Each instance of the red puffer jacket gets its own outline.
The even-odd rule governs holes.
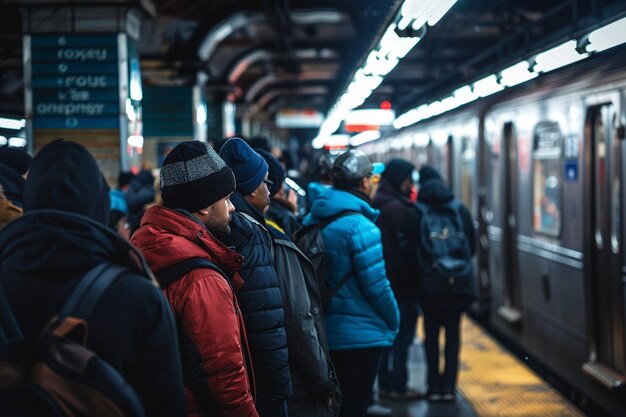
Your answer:
[[[216,271],[209,269],[195,269],[167,287],[165,293],[174,311],[182,334],[183,370],[185,377],[185,393],[188,417],[212,415],[232,417],[258,417],[252,395],[254,384],[250,384],[246,367],[252,366],[243,358],[248,358],[244,325],[235,295],[228,282]],[[231,284],[236,292],[244,283],[237,271],[244,258],[229,249],[210,234],[205,227],[179,212],[158,206],[153,206],[147,210],[141,222],[141,226],[133,235],[131,241],[144,255],[151,269],[155,272],[192,257],[202,257],[214,262],[231,277]]]

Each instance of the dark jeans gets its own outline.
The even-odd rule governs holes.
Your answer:
[[[384,349],[378,373],[378,379],[379,387],[384,390],[400,393],[404,393],[407,389],[408,373],[407,367],[408,349],[415,337],[417,320],[420,310],[418,303],[409,301],[398,301],[398,305],[400,314],[400,320],[399,331],[392,347]]]
[[[343,397],[339,417],[364,417],[372,395],[373,384],[375,379],[382,350],[382,346],[373,348],[344,350],[331,350],[330,354],[335,367],[337,376],[343,393]]]
[[[456,382],[458,370],[458,356],[460,345],[460,319],[461,311],[424,310],[425,343],[424,343],[428,366],[428,379],[429,391],[434,391],[453,392]],[[442,326],[445,328],[445,370],[442,376],[439,372],[439,331]]]

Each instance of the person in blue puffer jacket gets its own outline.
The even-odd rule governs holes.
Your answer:
[[[363,152],[351,150],[339,156],[332,167],[333,187],[323,191],[313,204],[310,212],[304,220],[305,225],[315,224],[347,211],[356,213],[338,218],[322,229],[322,234],[326,251],[326,279],[331,288],[337,286],[345,276],[351,276],[331,299],[325,312],[326,327],[331,355],[344,395],[340,416],[364,416],[371,398],[378,365],[383,349],[392,345],[399,327],[399,313],[397,304],[386,275],[382,249],[381,233],[375,222],[379,212],[370,205],[377,177],[385,167],[381,164],[373,164]]]

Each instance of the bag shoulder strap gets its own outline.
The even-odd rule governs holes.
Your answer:
[[[357,215],[361,214],[360,212],[351,210],[347,210],[339,213],[323,220],[319,223],[318,224],[321,230],[322,229],[323,229],[329,225],[336,220],[351,215]]]
[[[181,261],[155,273],[156,278],[162,288],[166,288],[171,284],[179,279],[187,273],[193,270],[203,268],[211,269],[217,272],[225,278],[230,284],[230,280],[227,274],[220,269],[217,265],[205,258],[195,257]]]
[[[89,318],[98,301],[110,286],[127,268],[120,265],[107,262],[102,262],[87,272],[87,273],[79,282],[63,306],[59,315],[60,320],[70,315],[85,319]]]
[[[324,310],[326,310],[331,300],[345,284],[349,281],[352,276],[353,268],[351,268],[349,272],[344,276],[336,286],[332,288],[329,294],[327,299],[325,301],[323,306]]]

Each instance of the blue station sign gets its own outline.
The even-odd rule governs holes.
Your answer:
[[[103,34],[83,35],[33,35],[31,39],[31,60],[33,111],[33,128],[119,128],[119,81],[118,40],[116,34]]]

